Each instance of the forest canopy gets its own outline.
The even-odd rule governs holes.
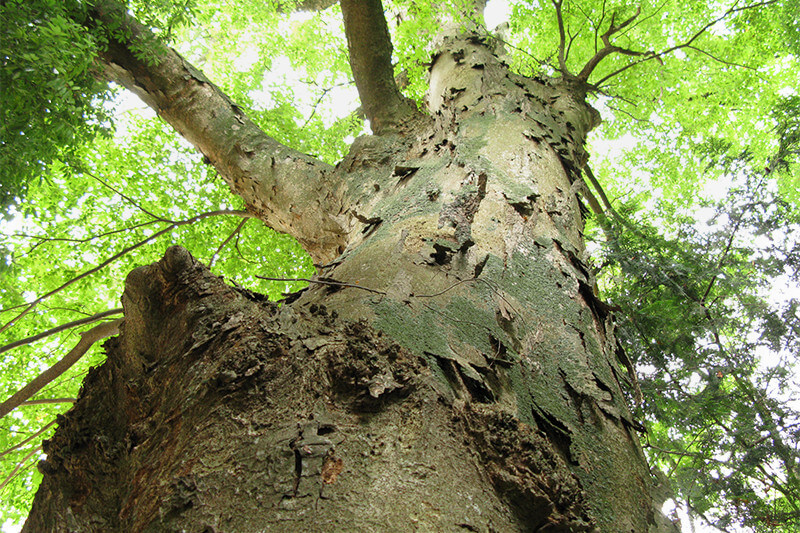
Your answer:
[[[796,531],[800,524],[800,373],[800,160],[800,5],[797,0],[699,2],[598,0],[489,3],[486,20],[467,2],[384,1],[394,52],[394,73],[402,94],[423,107],[434,40],[444,24],[455,24],[493,40],[512,70],[522,75],[562,77],[580,85],[603,120],[590,136],[588,166],[582,170],[586,221],[599,295],[617,315],[618,336],[635,376],[625,385],[651,465],[661,470],[677,512],[725,531]],[[0,131],[0,358],[0,401],[10,397],[70,352],[87,329],[120,317],[119,299],[127,272],[158,260],[169,246],[178,243],[230,283],[278,300],[303,287],[316,269],[297,241],[254,220],[204,156],[129,91],[107,80],[102,55],[127,26],[96,23],[95,3],[76,0],[4,0],[0,5],[0,85],[2,92]],[[353,82],[339,5],[325,1],[209,2],[198,0],[126,1],[124,13],[152,30],[136,42],[139,59],[157,64],[164,49],[173,48],[198,69],[268,135],[288,146],[335,166],[356,138],[371,132]],[[99,343],[0,421],[0,521],[22,522],[40,479],[41,440],[51,435],[60,414],[69,409],[89,368],[104,360]],[[503,12],[507,21],[497,27],[487,25],[488,16]]]

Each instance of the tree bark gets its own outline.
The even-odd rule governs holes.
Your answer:
[[[159,263],[134,270],[126,281],[122,335],[107,342],[108,362],[90,372],[77,403],[45,446],[44,478],[24,531],[537,531],[674,532],[651,495],[653,484],[619,382],[622,369],[607,307],[595,298],[582,235],[576,171],[585,165],[584,139],[599,117],[577,88],[559,80],[522,78],[509,72],[480,37],[447,37],[430,67],[429,120],[418,122],[408,131],[361,137],[329,177],[341,185],[336,212],[351,214],[337,259],[319,270],[317,282],[279,306],[248,291],[227,286],[181,248],[171,248]],[[297,235],[308,229],[298,221]]]

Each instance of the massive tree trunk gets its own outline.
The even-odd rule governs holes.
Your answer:
[[[651,496],[652,483],[620,385],[619,355],[607,309],[594,295],[582,237],[578,170],[585,164],[584,139],[599,117],[586,103],[580,84],[561,79],[530,79],[511,74],[486,42],[474,36],[445,38],[431,68],[427,113],[419,114],[387,80],[392,70],[370,66],[356,46],[361,38],[389,45],[374,13],[364,22],[343,2],[354,75],[376,135],[361,137],[335,169],[293,152],[263,135],[212,85],[170,50],[160,66],[138,64],[119,42],[106,55],[106,72],[141,93],[161,114],[209,157],[234,190],[269,224],[297,236],[320,265],[316,282],[280,305],[219,280],[181,248],[171,247],[160,262],[130,272],[123,297],[125,317],[120,336],[107,342],[108,361],[90,373],[74,408],[61,421],[55,437],[45,444],[44,476],[26,531],[582,531],[625,532],[670,531]]]

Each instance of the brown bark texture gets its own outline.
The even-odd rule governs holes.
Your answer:
[[[255,131],[243,141],[240,130],[228,131],[231,143],[205,138],[224,108],[232,125],[238,115],[208,81],[179,72],[186,67],[176,54],[164,60],[176,89],[165,91],[146,65],[139,65],[132,83],[153,100],[163,117],[175,113],[175,126],[223,169],[235,193],[243,182],[256,184],[245,200],[270,224],[299,238],[324,265],[309,288],[279,304],[247,290],[228,286],[179,247],[170,248],[160,262],[131,271],[122,297],[125,316],[120,335],[106,342],[108,360],[89,374],[76,404],[44,447],[43,481],[24,531],[172,531],[227,532],[300,531],[673,532],[658,511],[651,479],[620,384],[625,374],[607,307],[595,297],[583,242],[578,171],[587,160],[582,143],[599,118],[577,87],[557,79],[532,79],[514,75],[496,56],[489,41],[470,35],[445,38],[432,62],[426,118],[355,141],[348,156],[333,170],[263,139]],[[281,182],[282,168],[302,168],[316,189]],[[117,66],[131,59],[112,50],[108,62]],[[271,161],[263,172],[247,165],[259,159]]]

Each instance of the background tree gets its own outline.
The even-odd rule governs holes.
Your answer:
[[[337,5],[299,16],[289,5],[244,4],[222,10],[199,3],[128,4],[6,1],[3,13],[3,201],[6,206],[2,300],[4,346],[5,398],[10,396],[75,344],[75,329],[62,330],[33,344],[20,341],[64,323],[80,326],[111,318],[127,272],[158,259],[168,243],[177,243],[237,285],[276,299],[301,284],[262,278],[311,279],[315,269],[293,238],[268,231],[252,217],[296,237],[319,266],[310,288],[277,315],[307,308],[304,327],[267,327],[269,312],[227,307],[230,294],[193,268],[184,302],[191,311],[198,283],[214,294],[219,323],[195,323],[196,339],[213,331],[258,344],[228,322],[243,313],[270,332],[276,347],[300,338],[308,354],[275,355],[308,390],[284,389],[296,418],[269,415],[273,427],[295,427],[301,420],[328,441],[323,455],[302,458],[305,429],[287,440],[283,455],[246,448],[276,464],[291,464],[280,505],[305,505],[315,467],[323,477],[316,500],[356,478],[353,441],[376,439],[360,452],[387,457],[379,448],[415,440],[412,433],[352,429],[353,420],[405,418],[430,386],[450,405],[454,431],[466,434],[500,497],[528,527],[544,519],[573,529],[597,520],[606,531],[626,526],[601,510],[600,482],[586,474],[587,452],[578,442],[594,434],[575,425],[587,413],[636,429],[615,387],[623,381],[647,429],[642,441],[691,511],[724,528],[734,523],[765,529],[797,525],[797,417],[790,402],[799,314],[795,300],[775,302],[765,290],[769,283],[797,283],[797,86],[797,2],[735,2],[727,5],[595,2],[515,5],[504,34],[490,35],[470,6],[397,2],[387,6],[395,66],[378,6],[364,2],[344,10],[349,50]],[[143,398],[149,390],[132,356],[155,319],[129,302],[158,292],[136,276],[129,278],[124,345],[110,344],[111,362],[93,373],[82,402],[128,413],[129,420],[70,419],[38,468],[54,477],[81,470],[60,452],[86,446],[96,459],[136,466],[136,445],[177,420],[165,406],[146,416],[129,396],[111,408],[98,391],[114,365]],[[10,431],[0,436],[9,475],[2,493],[6,517],[27,513],[40,440],[51,433],[56,406],[68,406],[87,368],[104,357],[94,352],[39,394],[38,403],[21,406],[3,420]],[[580,353],[570,343],[539,346],[546,324],[583,321],[544,313],[566,282],[564,293],[600,325],[579,332],[583,349],[594,354],[593,372],[567,366],[553,354]],[[581,253],[580,220],[571,204],[576,193],[595,211],[586,233],[597,236],[603,294],[624,311],[619,335],[629,354],[616,361],[606,308],[591,295],[592,277]],[[281,373],[271,366],[246,365],[236,354],[203,375],[231,404]],[[164,521],[189,519],[209,478],[193,474],[160,478],[167,488],[151,498]],[[128,87],[158,112],[164,121],[129,111],[113,120],[106,80]],[[49,500],[54,507],[119,506],[135,524],[139,492],[93,503],[88,490]],[[560,256],[565,279],[545,289],[552,264],[513,261],[533,244],[540,254]],[[185,413],[217,404],[188,383],[177,386]],[[595,132],[593,173],[586,165],[582,136],[597,122],[584,97],[600,110],[605,122]],[[148,275],[157,277],[187,269],[186,257],[175,251]],[[550,369],[545,385],[517,376],[528,358]],[[256,411],[230,409],[221,418],[248,420],[246,433],[260,434]],[[366,320],[412,353],[410,359],[392,343],[341,319]],[[362,101],[344,110],[334,94],[352,87],[353,78]],[[194,352],[168,369],[188,376],[191,362],[217,360]],[[434,226],[397,225],[403,211],[430,217]],[[460,28],[479,33],[467,43],[441,38]],[[518,162],[533,155],[555,164],[545,171]],[[403,277],[375,267],[390,258],[402,265]],[[474,111],[494,117],[494,127],[465,118]],[[114,321],[84,336],[85,341],[114,332]],[[351,143],[367,117],[374,134]],[[519,465],[548,472],[534,484]],[[513,112],[530,122],[516,139]],[[507,74],[494,53],[529,80]],[[618,151],[608,140],[623,137],[630,148]],[[434,378],[426,378],[415,357],[423,357]],[[202,452],[210,462],[215,440],[207,439]],[[544,399],[560,392],[567,409]],[[508,285],[508,274],[519,276],[524,290]],[[644,372],[637,385],[628,358]],[[609,342],[585,348],[593,334]],[[325,346],[348,344],[347,356]],[[501,155],[503,142],[522,150]],[[491,234],[505,235],[504,251]],[[524,281],[531,271],[544,280]],[[187,415],[186,427],[202,427]]]

